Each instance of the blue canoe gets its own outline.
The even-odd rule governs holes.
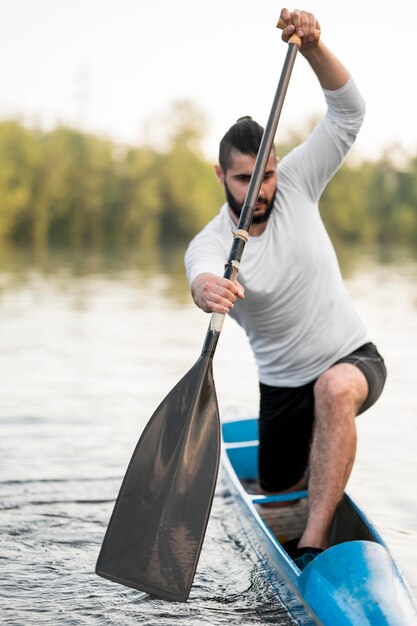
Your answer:
[[[304,624],[318,623],[327,626],[380,626],[384,625],[417,626],[417,609],[409,589],[397,565],[375,527],[346,493],[336,513],[332,531],[331,545],[301,572],[291,559],[291,548],[301,534],[306,517],[307,491],[284,496],[263,496],[256,493],[258,440],[256,418],[222,423],[223,449],[222,464],[227,485],[243,510],[242,520],[249,530],[247,536],[252,541],[271,583],[284,601],[297,622]],[[264,505],[285,500],[289,502],[287,506],[278,508]]]

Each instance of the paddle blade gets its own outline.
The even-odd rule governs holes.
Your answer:
[[[220,423],[212,370],[212,358],[202,356],[160,404],[148,423],[135,449],[120,490],[97,562],[96,573],[111,580],[170,600],[185,601],[189,594],[201,549],[209,516],[217,478],[220,452]]]

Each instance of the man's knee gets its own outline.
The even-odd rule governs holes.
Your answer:
[[[353,365],[344,363],[332,367],[321,375],[316,382],[314,388],[314,393],[316,406],[324,407],[331,410],[340,407],[350,408],[356,411],[366,399],[368,391],[368,385],[366,379],[360,370]]]

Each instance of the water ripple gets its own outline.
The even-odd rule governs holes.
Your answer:
[[[5,481],[1,487],[17,489],[13,495],[16,500],[15,507],[5,507],[0,513],[0,546],[3,564],[7,571],[7,580],[0,593],[0,605],[4,623],[15,626],[37,624],[74,626],[84,624],[99,626],[121,624],[126,625],[173,626],[177,624],[192,626],[212,626],[262,624],[283,625],[293,623],[284,606],[277,604],[276,596],[256,564],[256,557],[250,549],[239,541],[239,521],[231,499],[220,487],[213,505],[213,510],[194,585],[188,602],[184,604],[167,602],[112,583],[95,576],[94,571],[96,559],[115,498],[102,498],[102,492],[110,489],[107,481],[35,480],[30,481]],[[94,483],[97,499],[68,497],[71,490],[84,491]],[[42,500],[32,499],[33,493],[25,490],[27,484],[45,494]],[[19,602],[9,606],[8,598],[14,595],[19,588]],[[111,479],[113,490],[117,481]]]

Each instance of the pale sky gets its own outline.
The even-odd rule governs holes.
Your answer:
[[[140,144],[145,139],[145,124],[156,137],[160,131],[158,120],[177,99],[190,99],[207,117],[208,131],[204,146],[207,156],[215,160],[219,140],[232,123],[241,115],[251,115],[264,125],[268,116],[286,52],[286,48],[275,25],[282,7],[305,9],[314,13],[321,24],[323,40],[351,71],[367,103],[367,117],[355,147],[356,155],[375,158],[395,142],[412,155],[417,154],[417,138],[415,82],[417,59],[415,32],[417,21],[417,0],[398,0],[393,3],[386,0],[310,0],[305,6],[280,4],[272,0],[137,0],[0,0],[0,118],[20,117],[27,124],[37,124],[47,129],[61,122],[106,135],[120,143]],[[323,112],[323,97],[316,78],[301,55],[297,58],[277,136],[291,129],[303,128],[313,117]]]

